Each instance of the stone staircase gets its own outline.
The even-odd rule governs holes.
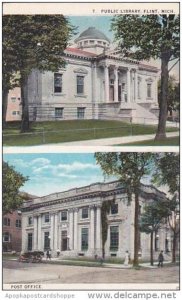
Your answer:
[[[118,120],[127,122],[131,122],[139,124],[157,124],[158,122],[158,109],[156,106],[152,106],[152,104],[150,104],[146,106],[141,103],[129,103],[119,102],[117,103],[103,103],[98,105],[98,118],[102,120]]]

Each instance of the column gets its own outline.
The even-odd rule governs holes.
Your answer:
[[[34,240],[33,249],[36,250],[37,250],[37,245],[38,247],[37,243],[37,239],[38,227],[38,219],[37,215],[34,215]]]
[[[134,98],[134,102],[137,102],[138,95],[137,91],[138,81],[137,70],[135,70],[134,77],[135,91],[134,96],[135,94]]]
[[[50,237],[50,246],[52,252],[54,249],[54,213],[51,213],[51,222]]]
[[[89,240],[90,240],[89,250],[93,251],[95,247],[94,246],[94,206],[90,206],[90,236]]]
[[[78,209],[75,209],[74,214],[74,250],[78,250],[78,244],[77,246],[78,242],[77,244],[78,238],[78,224],[77,226],[78,220]]]
[[[54,249],[57,250],[58,246],[58,214],[56,211],[54,218],[55,218],[54,223]]]
[[[119,68],[115,67],[114,72],[115,77],[114,86],[114,102],[118,102],[118,69]]]
[[[127,102],[130,103],[131,101],[131,81],[130,70],[132,69],[128,68],[127,73]]]
[[[105,101],[103,102],[107,102],[105,103],[109,102],[109,69],[107,65],[106,64],[104,68],[105,82]]]
[[[38,250],[42,250],[42,240],[41,227],[42,223],[41,225],[42,221],[42,216],[40,213],[38,216]]]
[[[73,211],[71,208],[69,211],[69,234],[70,238],[69,243],[70,250],[73,250],[73,239],[74,235],[73,234]]]
[[[26,215],[24,216],[23,214],[22,219],[22,244],[21,249],[23,252],[27,251],[28,245],[28,232],[26,231],[27,223],[27,217]]]
[[[97,250],[101,250],[101,206],[97,206],[96,215],[96,248]]]
[[[155,84],[155,101],[158,107],[158,80],[157,76],[154,84]]]

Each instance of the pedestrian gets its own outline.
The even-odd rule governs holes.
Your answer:
[[[60,255],[60,249],[58,247],[57,252],[57,257],[61,256]]]
[[[164,255],[163,257],[163,252],[162,250],[159,254],[158,259],[158,267],[163,267]]]
[[[52,260],[51,259],[51,254],[50,249],[47,249],[46,255],[46,259]]]
[[[128,266],[129,262],[129,252],[127,251],[125,252],[125,256],[124,265],[127,266]]]

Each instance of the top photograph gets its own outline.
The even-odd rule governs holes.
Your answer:
[[[112,12],[104,8],[98,9],[95,2],[95,9],[85,10],[83,4],[83,11],[72,13],[65,9],[60,10],[58,6],[54,13],[48,9],[34,9],[33,13],[26,12],[9,9],[11,3],[5,3],[3,7],[2,26],[2,74],[3,88],[2,95],[3,147],[49,145],[66,146],[179,146],[179,101],[180,97],[179,78],[180,32],[179,9],[167,11],[159,10],[142,11],[137,10],[133,13],[128,10],[124,11],[119,9]],[[27,3],[18,3],[22,4],[31,5]]]

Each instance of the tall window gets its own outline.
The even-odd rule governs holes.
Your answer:
[[[61,214],[61,221],[66,221],[67,219],[67,211],[62,211]]]
[[[44,232],[44,249],[46,250],[50,248],[50,243],[49,232]]]
[[[58,73],[54,73],[54,93],[61,93],[62,91],[62,74]]]
[[[110,250],[118,251],[116,250],[118,250],[119,242],[119,227],[117,226],[111,226],[110,229]]]
[[[88,228],[82,228],[81,233],[81,250],[84,251],[88,250]]]
[[[112,203],[111,206],[111,212],[112,216],[113,214],[117,214],[118,212],[118,204],[116,203]]]
[[[10,219],[5,217],[3,220],[3,225],[6,226],[10,226]]]
[[[55,108],[55,118],[63,118],[63,110],[65,109],[58,107],[60,108]]]
[[[49,223],[50,219],[49,213],[47,213],[44,215],[44,219],[45,223]]]
[[[88,207],[84,207],[86,208],[82,208],[82,219],[84,219],[88,218]]]
[[[28,218],[28,225],[32,225],[33,223],[33,218],[34,217],[30,216]]]
[[[147,97],[150,98],[152,97],[151,90],[152,84],[151,83],[147,83]]]
[[[31,251],[32,249],[33,238],[33,234],[32,233],[28,233],[28,251]]]
[[[3,232],[3,242],[10,242],[11,240],[9,232],[5,232],[4,234]]]
[[[77,75],[77,94],[83,94],[84,92],[84,76]]]
[[[77,110],[77,119],[84,119],[85,115],[85,108],[82,107],[78,107]]]
[[[141,92],[140,94],[141,82],[139,78],[137,84],[138,85],[137,89],[138,93],[137,97],[138,95],[138,98],[141,98],[141,94],[140,96]]]
[[[17,228],[21,228],[21,221],[22,220],[18,219],[16,221],[16,226]]]

